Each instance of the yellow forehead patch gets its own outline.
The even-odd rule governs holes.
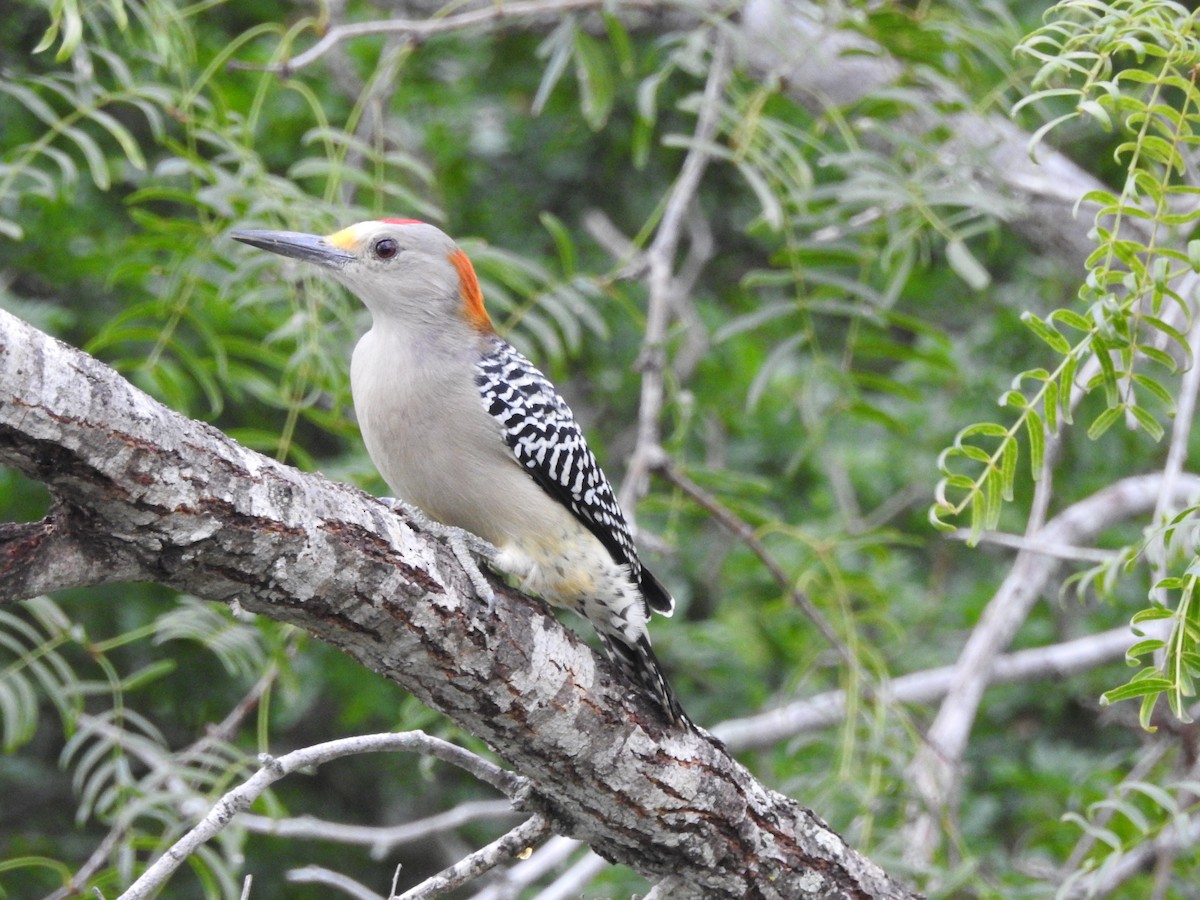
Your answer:
[[[345,228],[328,236],[324,239],[331,245],[346,252],[351,252],[356,251],[360,243],[359,233],[362,223]]]

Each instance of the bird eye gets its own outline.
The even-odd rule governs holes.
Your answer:
[[[382,238],[375,243],[373,249],[374,253],[378,259],[387,261],[396,256],[399,250],[399,246],[396,240],[389,238]]]

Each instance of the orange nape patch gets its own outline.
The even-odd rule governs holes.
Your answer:
[[[480,331],[494,331],[494,327],[484,306],[482,294],[475,271],[467,255],[461,250],[456,250],[447,257],[455,267],[459,276],[459,290],[463,305],[464,315],[468,322]]]

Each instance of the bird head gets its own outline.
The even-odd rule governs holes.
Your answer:
[[[460,321],[478,331],[490,332],[493,326],[483,305],[479,284],[470,260],[454,241],[437,227],[416,220],[391,218],[357,223],[325,237],[290,231],[232,231],[229,236],[249,245],[320,266],[349,289],[368,307],[374,320],[411,326],[423,324],[438,326],[450,321]]]

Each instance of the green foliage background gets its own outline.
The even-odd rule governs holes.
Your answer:
[[[1065,428],[1054,477],[1053,512],[1128,474],[1159,469],[1190,339],[1161,315],[1166,304],[1192,305],[1172,287],[1197,265],[1192,213],[1176,211],[1191,188],[1196,50],[1191,12],[1169,3],[1064,3],[1040,29],[1043,3],[851,4],[850,28],[880,43],[904,68],[896,87],[845,109],[805,110],[778,84],[737,68],[721,100],[719,133],[693,218],[710,230],[715,252],[670,334],[665,445],[677,467],[751,525],[792,583],[816,602],[854,661],[835,651],[749,549],[680,491],[658,478],[636,511],[651,561],[679,597],[681,612],[653,635],[693,718],[708,725],[835,688],[847,690],[850,713],[842,724],[745,757],[758,776],[818,811],[854,845],[937,896],[1045,896],[1157,833],[1196,802],[1187,780],[1196,731],[1187,721],[1198,639],[1189,509],[1174,524],[1164,569],[1146,564],[1146,547],[1166,523],[1136,523],[1103,536],[1120,566],[1065,565],[1076,587],[1039,605],[1017,639],[1031,647],[1158,616],[1177,624],[1171,643],[1140,646],[1147,661],[1133,682],[1119,664],[1061,682],[993,688],[973,734],[959,814],[944,822],[950,840],[928,870],[904,872],[901,828],[911,796],[905,773],[930,710],[875,704],[870,688],[889,677],[951,662],[1011,563],[1010,551],[944,539],[929,523],[1022,532],[1049,431]],[[291,58],[327,26],[327,9],[275,2],[21,1],[0,29],[0,305],[105,360],[155,397],[269,455],[383,493],[353,426],[346,361],[365,314],[339,289],[227,239],[230,227],[276,227],[325,233],[356,220],[396,214],[431,219],[459,237],[476,263],[496,324],[561,385],[615,481],[633,444],[647,291],[584,228],[596,210],[644,249],[688,147],[720,17],[668,27],[620,9],[498,31],[446,34],[416,45],[372,36],[348,42],[319,63],[284,76],[250,69]],[[140,584],[65,593],[0,610],[0,848],[0,896],[27,897],[53,892],[109,833],[115,850],[91,883],[110,895],[186,826],[171,779],[210,797],[253,767],[254,755],[364,731],[419,728],[477,745],[394,687],[299,633]],[[955,85],[937,114],[947,136],[958,110],[1006,112],[1115,187],[1097,196],[1096,254],[1084,263],[1017,239],[1005,224],[1012,205],[910,124],[925,87]],[[499,833],[505,823],[490,822],[374,860],[366,850],[261,837],[233,827],[170,884],[170,897],[237,896],[243,872],[255,873],[254,897],[326,895],[284,882],[291,867],[329,864],[384,892],[397,861],[411,883]],[[399,823],[487,793],[454,773],[410,760],[360,759],[280,784],[263,811],[373,824]],[[33,521],[49,506],[45,489],[0,469],[0,520]],[[1166,693],[1170,713],[1150,737],[1123,704],[1101,711],[1103,692],[1144,699],[1143,725]],[[1073,414],[1068,402],[1073,374],[1097,349],[1107,364]],[[1194,855],[1180,855],[1164,885],[1181,898],[1200,880]],[[232,730],[204,737],[259,682],[263,700]],[[614,869],[587,896],[628,896],[646,883]],[[1148,217],[1160,227],[1151,243],[1120,229],[1121,216]],[[388,9],[350,1],[345,20],[383,17]],[[1122,896],[1148,896],[1149,874],[1125,882]]]

